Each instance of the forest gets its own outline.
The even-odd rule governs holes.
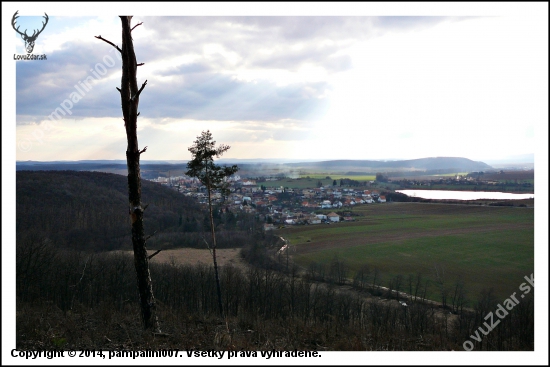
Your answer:
[[[227,316],[225,320],[219,320],[212,266],[192,265],[151,264],[151,276],[154,282],[160,322],[165,336],[157,337],[141,329],[137,304],[136,278],[131,257],[115,253],[94,254],[59,250],[47,241],[21,244],[17,250],[17,348],[46,350],[73,349],[131,350],[140,348],[155,349],[167,348],[185,350],[354,350],[462,350],[464,342],[480,328],[487,334],[474,343],[476,350],[533,350],[534,310],[532,293],[509,312],[492,333],[484,324],[486,315],[494,310],[497,301],[490,291],[483,293],[471,310],[464,310],[450,321],[451,313],[427,302],[406,298],[406,307],[389,299],[354,291],[346,291],[330,283],[321,283],[299,275],[295,267],[283,272],[256,265],[245,271],[229,266],[221,268],[222,299]]]
[[[42,238],[52,241],[58,247],[82,251],[106,251],[131,249],[128,208],[127,178],[121,175],[97,172],[77,171],[18,171],[16,175],[16,235],[18,240]],[[203,237],[208,225],[207,216],[196,201],[158,184],[143,180],[142,185],[144,205],[146,205],[145,227],[150,238],[148,242],[151,247],[165,248],[180,247],[204,247]],[[251,228],[255,222],[245,214],[222,213],[218,210],[215,214],[216,222],[216,230],[221,232],[219,248],[242,247],[246,240],[241,228]]]

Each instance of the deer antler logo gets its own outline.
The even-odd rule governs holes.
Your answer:
[[[21,37],[24,41],[26,50],[28,54],[32,53],[36,40],[38,36],[44,29],[47,24],[49,19],[45,12],[45,22],[43,22],[42,30],[34,30],[32,36],[27,35],[27,30],[23,33],[19,31],[19,25],[16,29],[16,20],[19,16],[17,15],[19,11],[16,11],[12,19],[12,25],[14,29]]]

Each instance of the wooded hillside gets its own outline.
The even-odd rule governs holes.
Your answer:
[[[28,238],[48,238],[58,246],[81,250],[95,250],[99,251],[130,248],[130,228],[128,211],[127,180],[125,176],[98,172],[72,171],[21,171],[16,173],[16,235],[18,240]],[[144,206],[148,204],[145,214],[145,229],[148,234],[156,231],[161,235],[179,230],[183,222],[195,221],[204,216],[196,202],[168,188],[145,180],[142,184]]]

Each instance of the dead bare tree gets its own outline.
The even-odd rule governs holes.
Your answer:
[[[153,293],[146,244],[146,238],[144,233],[143,216],[144,210],[141,201],[140,155],[146,151],[147,147],[139,151],[137,135],[137,123],[139,99],[140,95],[147,83],[147,79],[138,90],[136,74],[138,66],[143,65],[137,63],[131,34],[132,30],[143,23],[138,23],[132,29],[131,24],[132,16],[120,16],[122,24],[122,48],[99,36],[95,37],[110,44],[120,52],[122,59],[122,72],[121,87],[116,89],[120,92],[123,117],[125,124],[127,139],[127,147],[126,151],[128,174],[129,210],[132,227],[132,239],[134,254],[134,260],[138,283],[142,321],[145,329],[153,329],[159,333],[160,329],[155,308],[155,299]]]

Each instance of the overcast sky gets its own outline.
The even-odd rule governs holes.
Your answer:
[[[440,10],[410,11],[411,16],[369,16],[369,7],[349,5],[340,17],[329,7],[323,12],[323,4],[306,3],[284,16],[269,16],[270,12],[255,11],[259,16],[239,16],[239,9],[228,13],[232,16],[177,16],[187,11],[144,6],[135,14],[177,14],[173,16],[134,16],[133,24],[144,22],[132,32],[138,62],[146,63],[138,68],[138,84],[148,81],[140,99],[138,126],[139,147],[149,146],[144,159],[190,159],[188,148],[201,131],[209,129],[217,141],[232,146],[225,158],[348,159],[409,159],[434,156],[460,156],[476,160],[496,159],[514,155],[533,153],[540,142],[539,129],[547,129],[548,115],[548,16],[541,11],[549,7],[542,3],[511,10],[493,3],[493,7]],[[15,72],[15,160],[125,159],[126,140],[119,97],[121,66],[115,48],[93,37],[99,35],[121,46],[121,27],[116,5],[110,13],[104,4],[94,11],[43,4],[41,8],[11,4],[4,16],[3,46],[9,45],[7,54],[25,54],[24,43],[6,20],[18,9],[20,30],[41,28],[43,11],[49,14],[49,22],[37,40],[33,54],[47,54],[47,61],[9,61]],[[381,14],[407,15],[390,9]],[[202,14],[208,15],[214,11],[203,5]],[[318,7],[311,17],[307,7]]]

